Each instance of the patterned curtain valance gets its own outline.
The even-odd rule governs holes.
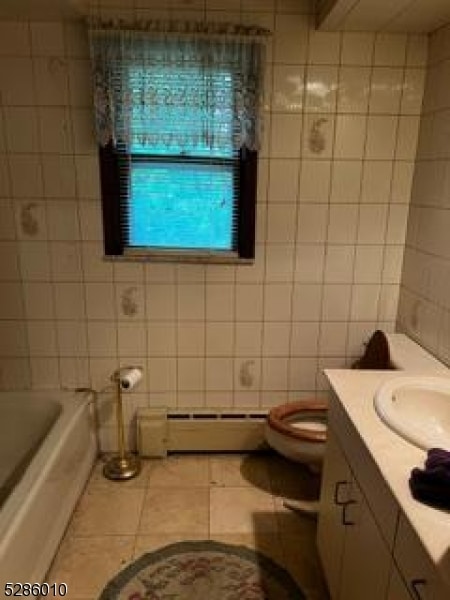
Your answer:
[[[257,39],[261,40],[271,35],[270,31],[261,27],[257,26],[223,22],[192,21],[174,20],[136,20],[132,22],[119,18],[106,20],[98,18],[90,18],[88,21],[89,30],[94,31],[102,32],[109,31],[125,31],[146,32],[164,36],[171,35],[177,35],[198,36],[205,35],[209,37],[216,35],[222,36],[227,35],[235,38],[240,37],[244,40]]]
[[[260,144],[261,124],[260,110],[262,105],[266,31],[259,28],[219,23],[205,23],[148,21],[127,26],[122,22],[90,22],[90,38],[97,139],[101,146],[120,143],[152,153],[158,153],[158,148],[172,148],[174,154],[193,153],[206,156],[212,151],[225,154],[229,146],[257,150]]]

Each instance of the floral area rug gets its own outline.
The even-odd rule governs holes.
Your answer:
[[[305,596],[288,573],[274,562],[260,553],[241,546],[236,546],[210,541],[191,541],[172,544],[156,551],[144,555],[122,571],[108,583],[98,600],[305,600]]]

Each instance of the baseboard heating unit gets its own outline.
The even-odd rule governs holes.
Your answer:
[[[199,451],[251,451],[265,448],[264,427],[267,411],[196,411],[168,410],[153,408],[139,408],[137,414],[137,438],[139,454],[144,457],[158,457],[166,456],[168,452]]]

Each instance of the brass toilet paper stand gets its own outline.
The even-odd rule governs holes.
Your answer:
[[[125,451],[125,438],[123,416],[122,393],[122,374],[126,371],[133,367],[123,367],[116,370],[110,378],[115,383],[116,397],[116,411],[117,425],[118,447],[118,453],[109,458],[103,468],[103,474],[107,479],[119,481],[131,479],[139,474],[141,468],[139,457]]]

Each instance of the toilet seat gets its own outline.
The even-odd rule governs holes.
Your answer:
[[[310,427],[310,422],[314,421],[314,417],[321,417],[317,420],[323,421],[327,410],[327,405],[325,401],[313,399],[315,400],[303,400],[280,405],[275,407],[269,412],[268,419],[268,425],[279,433],[295,440],[313,443],[323,443],[327,440],[326,427],[322,427],[315,429]],[[305,418],[310,417],[308,427],[302,428],[301,423],[289,423],[297,416]]]

